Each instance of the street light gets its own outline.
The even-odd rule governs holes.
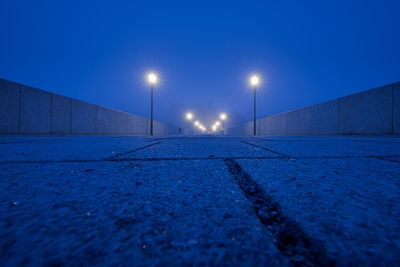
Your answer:
[[[199,123],[200,125],[199,121],[195,121],[194,124],[195,126],[199,127]],[[193,131],[196,133],[194,134],[198,133],[198,130]]]
[[[220,114],[220,118],[222,121],[223,135],[225,130],[224,121],[226,120],[227,116],[225,113],[221,113],[223,114]]]
[[[259,77],[257,75],[253,75],[250,79],[251,85],[254,86],[254,126],[253,124],[254,128],[254,135],[256,135],[256,87],[259,83]]]
[[[157,77],[155,73],[149,73],[148,76],[148,80],[151,85],[151,121],[150,130],[150,134],[153,135],[153,87],[154,85],[157,81]]]
[[[189,113],[186,114],[186,118],[188,121],[188,133],[190,136],[190,122],[193,118],[193,114],[189,112]]]

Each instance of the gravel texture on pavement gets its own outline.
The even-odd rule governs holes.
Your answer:
[[[0,266],[68,265],[175,266],[179,265],[238,266],[288,266],[293,265],[384,266],[397,265],[400,254],[400,138],[325,137],[226,137],[202,136],[178,137],[9,137],[0,139]]]

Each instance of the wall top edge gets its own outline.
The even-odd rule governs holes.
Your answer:
[[[0,81],[12,83],[16,85],[25,87],[37,90],[41,92],[59,96],[86,104],[94,106],[97,108],[102,108],[108,110],[113,111],[131,116],[148,120],[150,120],[149,118],[140,116],[130,113],[111,108],[98,105],[74,98],[55,93],[41,89],[32,86],[17,82],[5,79],[0,77]],[[153,121],[156,122],[161,123],[167,126],[179,128],[179,127],[164,123],[160,121],[156,120]]]

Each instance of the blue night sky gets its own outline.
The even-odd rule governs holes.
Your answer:
[[[160,82],[155,88],[155,119],[179,125],[183,125],[183,113],[187,110],[192,110],[205,121],[212,121],[221,110],[231,114],[231,124],[252,120],[253,96],[248,83],[248,76],[254,72],[261,75],[262,81],[258,95],[258,118],[317,103],[400,80],[400,1],[181,1],[14,1],[0,0],[0,77],[97,104],[143,116],[149,117],[150,90],[144,76],[152,69],[160,75]]]

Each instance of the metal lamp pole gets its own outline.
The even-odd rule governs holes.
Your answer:
[[[151,123],[150,134],[153,135],[153,84],[151,84]]]
[[[256,85],[254,85],[254,135],[256,135]]]
[[[148,76],[148,81],[151,85],[151,118],[150,131],[150,135],[153,135],[153,90],[154,85],[157,81],[157,77],[155,73],[149,73]]]

